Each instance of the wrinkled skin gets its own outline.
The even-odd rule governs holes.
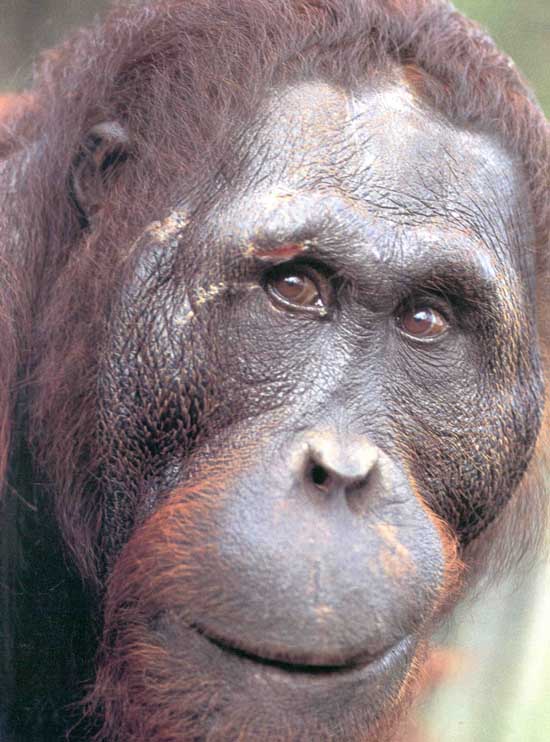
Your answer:
[[[452,601],[459,583],[462,551],[489,523],[512,494],[530,459],[538,430],[542,390],[534,332],[532,238],[523,179],[517,163],[488,135],[457,129],[422,105],[398,74],[379,86],[345,90],[318,80],[282,88],[267,101],[242,149],[248,153],[239,175],[210,208],[201,226],[187,224],[193,203],[169,202],[163,222],[151,225],[132,247],[111,318],[100,370],[100,437],[103,450],[102,488],[112,507],[105,527],[107,551],[106,643],[90,705],[106,719],[101,738],[123,740],[381,740],[406,702],[426,640]],[[283,301],[303,277],[314,298],[306,307]],[[427,317],[437,318],[433,337],[408,331]],[[86,194],[85,174],[76,192]]]

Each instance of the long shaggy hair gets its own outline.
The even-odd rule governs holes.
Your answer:
[[[2,518],[8,523],[16,474],[12,463],[23,439],[31,447],[33,482],[45,482],[31,507],[39,510],[44,500],[51,504],[63,540],[83,576],[102,590],[105,508],[96,474],[100,464],[97,440],[98,352],[104,345],[107,320],[130,247],[149,222],[162,217],[174,182],[183,183],[192,202],[200,204],[190,218],[196,222],[242,165],[239,141],[268,91],[295,80],[321,78],[350,88],[364,80],[382,81],[399,69],[427,107],[456,125],[495,136],[517,161],[527,180],[526,204],[536,228],[538,327],[543,346],[548,336],[543,315],[548,302],[547,259],[550,230],[549,175],[550,171],[549,125],[520,74],[483,31],[442,0],[161,0],[117,5],[104,21],[78,33],[39,61],[32,89],[22,99],[0,103],[0,379],[0,474],[4,503]],[[89,129],[103,121],[117,121],[127,128],[131,144],[128,159],[109,183],[110,197],[91,227],[76,207],[70,185],[73,168]],[[535,468],[522,486],[535,488],[527,499],[517,494],[508,520],[495,524],[479,542],[498,541],[499,562],[505,566],[537,539],[545,497]],[[13,580],[11,563],[20,546],[7,541],[1,574],[5,581]],[[546,420],[535,459],[540,463],[546,444]],[[111,592],[110,605],[118,598]]]

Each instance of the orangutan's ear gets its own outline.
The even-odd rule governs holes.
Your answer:
[[[115,172],[128,157],[129,149],[129,138],[126,129],[116,121],[108,121],[96,125],[89,131],[73,164],[71,175],[71,195],[80,215],[82,226],[87,226],[92,218],[101,208],[106,200],[109,182]]]

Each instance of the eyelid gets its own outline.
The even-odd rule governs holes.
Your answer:
[[[456,316],[454,307],[457,302],[452,298],[437,292],[431,293],[428,291],[424,290],[417,293],[413,292],[398,303],[395,312],[397,314],[407,309],[416,309],[429,308],[437,310],[450,325],[456,321]]]

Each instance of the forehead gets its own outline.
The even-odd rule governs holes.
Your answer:
[[[526,207],[527,193],[522,172],[511,156],[489,134],[459,129],[423,104],[405,80],[394,80],[374,88],[366,85],[346,90],[324,82],[304,82],[292,85],[273,94],[258,115],[258,124],[248,152],[242,190],[236,200],[241,215],[255,210],[248,200],[273,202],[272,198],[282,193],[289,199],[308,193],[337,195],[374,220],[388,220],[397,225],[423,227],[445,226],[474,233],[502,257],[509,257],[517,252],[518,241],[527,242],[532,231]]]
[[[499,178],[499,193],[504,187],[511,191],[518,174],[516,165],[500,145],[487,134],[459,129],[424,104],[404,80],[385,84],[376,89],[366,87],[346,90],[321,82],[311,82],[294,85],[276,93],[268,102],[262,116],[257,141],[268,148],[287,178],[314,178],[319,171],[333,176],[335,185],[368,186],[365,175],[370,174],[372,182],[377,178],[402,180],[420,185],[425,176],[430,187],[441,180],[442,167],[450,182],[459,181],[459,188],[469,182],[478,187],[495,188],[494,179]],[[361,175],[359,181],[352,176]]]

